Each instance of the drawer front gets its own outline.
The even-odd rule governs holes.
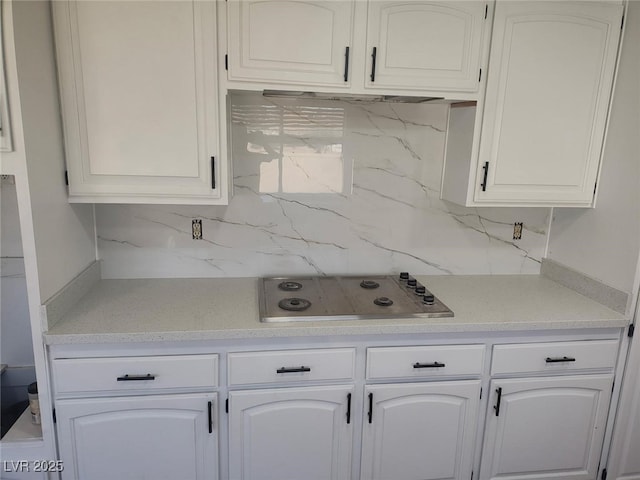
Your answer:
[[[354,378],[355,368],[355,349],[350,348],[332,349],[272,351],[233,353],[229,354],[228,369],[229,385],[235,385],[273,383],[283,383],[307,381],[336,380],[350,380]]]
[[[57,394],[104,391],[152,390],[186,388],[209,388],[216,387],[218,383],[218,355],[180,355],[178,356],[163,356],[63,359],[53,360],[53,377]]]
[[[599,340],[593,341],[560,342],[521,344],[495,345],[493,351],[493,358],[491,371],[492,375],[496,375],[516,373],[544,373],[596,369],[610,369],[615,367],[618,351],[618,340]]]
[[[367,379],[405,378],[451,376],[463,375],[470,376],[476,376],[481,374],[483,369],[485,345],[455,345],[453,346],[428,346],[406,347],[376,347],[367,349]]]

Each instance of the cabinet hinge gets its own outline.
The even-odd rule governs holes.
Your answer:
[[[483,388],[481,386],[480,393],[480,399],[482,399]]]
[[[479,72],[479,76],[478,80],[479,82],[481,81],[482,69],[480,69]]]
[[[54,425],[56,423],[57,423],[56,411],[54,407],[52,414],[53,420]]]
[[[603,469],[601,476],[601,480],[606,480],[607,476],[607,469],[605,469],[607,468]]]
[[[630,338],[634,336],[635,326],[635,324],[630,324],[632,325],[629,325],[628,333],[628,337]]]
[[[225,412],[228,413],[229,413],[229,399],[227,398],[225,402]]]
[[[68,172],[66,169],[64,175],[65,181],[65,185],[67,186],[69,185]]]
[[[484,18],[487,19],[488,11],[488,4],[486,4],[485,7],[485,14]]]
[[[228,70],[228,54],[225,54],[225,70]]]

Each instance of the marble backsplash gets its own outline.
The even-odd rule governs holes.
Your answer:
[[[538,274],[545,249],[549,208],[465,208],[438,200],[446,136],[447,105],[430,104],[373,103],[354,101],[304,100],[278,99],[246,94],[232,96],[230,110],[234,195],[228,206],[96,205],[96,219],[103,278],[198,277],[389,273],[405,270],[418,274]],[[202,218],[203,240],[192,240],[191,220]],[[522,240],[513,241],[513,222],[524,222]]]

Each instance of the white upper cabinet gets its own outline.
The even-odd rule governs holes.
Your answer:
[[[592,205],[603,143],[621,29],[623,6],[615,2],[500,2],[496,3],[479,158],[475,179],[475,199],[476,203],[588,206]]]
[[[366,55],[371,55],[365,83],[366,88],[424,89],[429,90],[475,92],[479,90],[482,44],[489,4],[480,1],[466,2],[432,2],[421,0],[409,0],[404,2],[390,1],[370,1],[368,9],[367,44]]]
[[[349,53],[353,39],[354,1],[270,0],[232,0],[227,3],[229,41],[228,76],[229,80],[243,80],[289,84],[326,85],[343,87],[348,85]]]
[[[490,24],[491,2],[430,2],[422,0],[391,1],[269,0],[231,0],[226,3],[228,44],[223,54],[228,54],[228,88],[271,89],[346,93],[355,94],[399,94],[443,96],[448,92],[471,95],[479,93],[480,85],[479,73]]]
[[[57,1],[53,3],[67,159],[70,201],[120,203],[225,203],[227,194],[225,153],[221,147],[216,54],[216,7],[212,1]]]

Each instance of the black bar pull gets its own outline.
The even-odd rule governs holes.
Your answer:
[[[126,374],[126,375],[119,377],[117,377],[117,381],[148,381],[155,380],[155,375],[148,374],[146,375],[132,375]]]
[[[437,362],[429,363],[420,363],[416,362],[413,366],[414,369],[427,368],[441,368],[445,367],[445,363],[440,363],[436,361]]]
[[[215,191],[216,186],[215,167],[215,158],[213,155],[211,158],[211,186]]]
[[[347,406],[346,423],[349,424],[350,424],[351,414],[351,400],[352,394],[350,393],[348,393],[347,398]]]
[[[372,68],[370,77],[372,82],[375,82],[376,63],[377,51],[377,47],[373,47],[372,56]]]
[[[570,357],[565,356],[561,357],[557,357],[555,358],[547,357],[546,359],[546,363],[552,363],[571,362],[575,362],[576,360],[577,359]]]
[[[496,389],[497,397],[497,401],[495,406],[493,407],[496,413],[496,416],[499,416],[501,401],[502,392],[502,388],[500,387]]]
[[[483,181],[481,184],[482,191],[486,191],[487,182],[488,170],[489,166],[489,162],[485,162],[484,166],[483,167],[484,170]]]
[[[349,61],[350,47],[348,46],[346,47],[345,48],[345,58],[344,77],[344,81],[346,82],[348,81],[349,65]]]
[[[283,367],[282,367],[276,370],[278,374],[289,373],[310,372],[312,368],[308,367],[302,366],[300,367],[289,368]]]
[[[373,399],[373,393],[369,393],[368,397],[369,401],[368,421],[369,425],[370,424],[372,423],[372,419]]]
[[[212,433],[213,431],[213,420],[212,407],[212,403],[210,400],[208,403],[208,417],[209,433]]]

